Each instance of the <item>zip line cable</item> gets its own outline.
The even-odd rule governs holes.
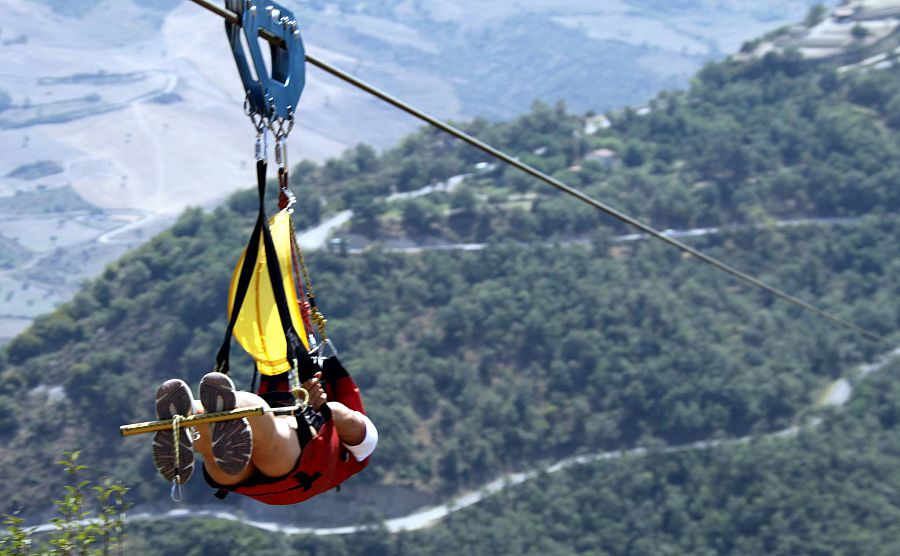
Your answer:
[[[845,328],[849,329],[875,341],[884,342],[885,338],[854,323],[831,314],[780,289],[770,285],[678,240],[664,234],[644,223],[527,164],[449,124],[428,114],[360,79],[308,53],[306,57],[307,62],[365,92],[450,135],[523,172],[599,210],[614,218],[678,249],[734,277]],[[239,26],[241,20],[235,13],[217,6],[206,0],[191,0]],[[263,38],[273,42],[281,40],[262,33]]]

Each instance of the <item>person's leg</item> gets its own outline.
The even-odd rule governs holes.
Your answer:
[[[203,455],[205,468],[213,480],[224,485],[238,484],[251,476],[256,469],[267,476],[278,477],[288,473],[295,466],[300,453],[296,432],[291,425],[293,418],[276,416],[268,413],[249,418],[249,427],[241,420],[197,426],[200,437],[195,443],[195,449]],[[201,399],[204,403],[204,410],[208,412],[222,411],[238,407],[268,406],[263,399],[252,393],[233,390],[233,384],[224,374],[210,373],[204,377],[201,387]],[[245,432],[252,440],[246,453],[242,444]]]
[[[300,455],[301,451],[296,430],[296,419],[291,416],[277,416],[268,413],[249,418],[254,437],[254,446],[252,458],[252,464],[263,474],[272,477],[279,477],[288,473],[295,467]],[[247,407],[259,405],[267,406],[265,401],[257,395],[247,392],[239,392],[239,401],[240,407]]]

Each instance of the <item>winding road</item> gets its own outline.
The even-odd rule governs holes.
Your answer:
[[[333,215],[319,224],[306,230],[301,230],[298,234],[298,242],[303,250],[312,251],[324,248],[329,238],[334,231],[352,219],[353,211],[348,209]],[[724,233],[767,228],[764,224],[748,224],[746,225],[731,225],[719,227],[706,227],[680,230],[668,229],[661,231],[663,235],[677,239],[686,239]],[[439,243],[431,245],[412,245],[388,247],[384,251],[395,253],[415,254],[427,251],[477,251],[485,249],[488,243]],[[824,217],[820,218],[805,218],[777,221],[771,225],[777,228],[785,228],[809,225],[816,226],[851,225],[859,222],[861,218],[851,217]],[[652,238],[644,233],[632,233],[612,237],[612,241],[618,243],[641,241]],[[592,241],[588,239],[570,239],[561,241],[565,245],[588,244]],[[368,246],[348,249],[349,254],[359,254],[368,250]],[[547,242],[549,246],[555,242]]]

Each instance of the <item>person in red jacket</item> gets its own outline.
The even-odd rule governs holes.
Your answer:
[[[170,431],[156,432],[153,445],[154,463],[161,474],[171,482],[177,475],[183,484],[192,475],[194,464],[193,449],[203,456],[204,476],[220,498],[231,491],[246,495],[268,504],[291,504],[300,502],[336,486],[365,467],[377,444],[378,432],[364,410],[358,387],[335,359],[325,361],[326,387],[322,387],[322,371],[302,385],[309,393],[309,405],[321,415],[312,425],[302,416],[277,416],[269,413],[244,419],[195,426],[196,434],[184,429],[179,432],[179,463],[175,465],[174,434]],[[167,380],[157,391],[156,408],[159,419],[169,419],[176,415],[225,411],[238,407],[269,406],[268,401],[288,394],[274,381],[261,385],[261,395],[236,390],[229,376],[214,371],[201,379],[199,404],[194,400],[187,384],[178,379]]]

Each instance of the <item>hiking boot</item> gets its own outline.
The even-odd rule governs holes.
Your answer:
[[[250,461],[252,453],[252,431],[246,418],[213,423],[209,425],[213,453],[216,465],[225,473],[231,475],[237,475],[245,469]],[[217,372],[213,372],[204,376],[200,384],[199,394],[201,403],[207,413],[213,413],[232,410],[236,407],[235,385],[228,376]]]
[[[175,458],[175,438],[172,430],[157,431],[154,436],[152,450],[154,464],[159,472],[167,481],[171,481],[179,475],[181,484],[185,483],[192,475],[194,468],[194,455],[192,449],[192,439],[187,427],[180,427],[178,434],[178,462],[176,467]],[[160,420],[170,419],[176,415],[187,416],[192,415],[193,399],[190,389],[184,381],[177,379],[170,379],[162,384],[156,392],[156,409],[157,415]]]

